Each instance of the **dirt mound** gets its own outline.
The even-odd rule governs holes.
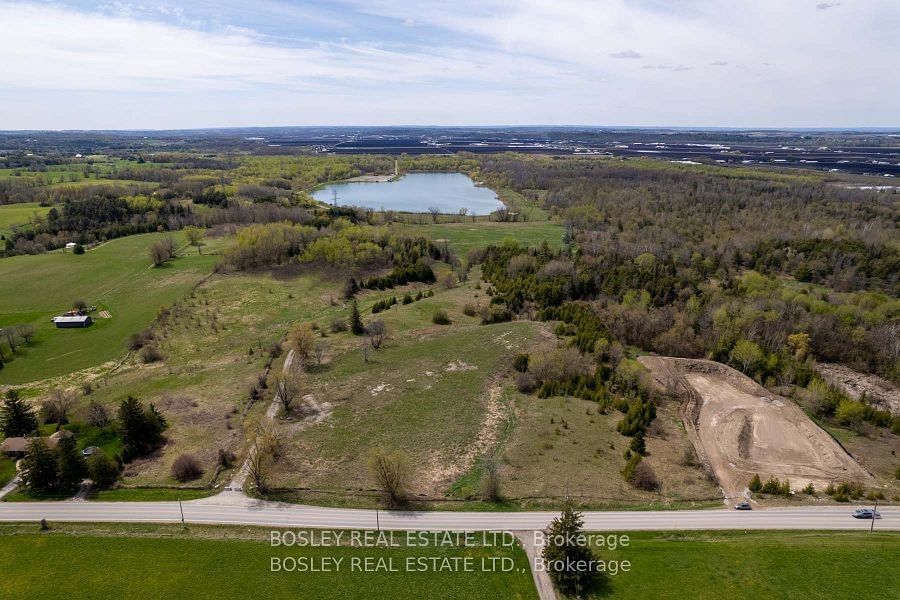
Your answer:
[[[748,377],[729,367],[712,361],[643,356],[640,361],[651,371],[657,385],[669,392],[683,397],[682,418],[702,462],[714,472],[727,497],[732,498],[744,495],[750,479],[757,473],[764,479],[770,476],[789,480],[793,490],[811,483],[820,489],[835,481],[851,481],[870,482],[871,476],[850,457],[838,443],[816,425],[793,402],[771,393]]]

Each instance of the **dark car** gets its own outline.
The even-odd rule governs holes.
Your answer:
[[[737,510],[752,510],[752,508],[749,502],[744,501],[734,505],[734,509]]]
[[[862,509],[858,509],[853,512],[852,517],[859,519],[880,519],[881,517],[880,513],[872,509],[864,508]]]

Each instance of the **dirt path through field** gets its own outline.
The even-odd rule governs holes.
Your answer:
[[[420,492],[430,494],[441,494],[445,488],[466,472],[481,457],[493,446],[497,439],[504,422],[509,416],[507,407],[502,398],[502,387],[498,384],[494,384],[489,389],[484,412],[484,417],[478,433],[462,454],[454,457],[436,453],[430,459]]]

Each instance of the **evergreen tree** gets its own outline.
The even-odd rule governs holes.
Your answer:
[[[359,312],[358,303],[354,300],[351,306],[351,312],[349,320],[350,322],[350,329],[354,335],[362,335],[366,332]]]
[[[167,427],[167,422],[161,413],[151,404],[149,409],[145,409],[142,403],[134,397],[130,396],[120,403],[118,414],[119,425],[122,433],[124,448],[124,453],[126,461],[147,453],[160,444],[162,440],[162,433]]]
[[[641,455],[646,455],[646,445],[643,431],[638,431],[631,440],[630,445],[630,449],[634,452]]]
[[[583,515],[576,511],[571,504],[567,503],[560,516],[553,520],[546,532],[547,543],[544,547],[542,555],[551,579],[558,590],[564,594],[577,596],[597,582],[600,575],[596,568],[596,559],[592,551],[588,546],[583,531]],[[582,569],[578,569],[579,563],[586,566]]]
[[[17,437],[34,435],[38,428],[38,420],[34,411],[20,395],[17,389],[11,389],[6,392],[2,408],[0,412],[0,429],[6,437]]]
[[[757,493],[761,491],[763,487],[759,474],[755,474],[751,480],[748,487],[751,492],[755,492]]]
[[[57,454],[51,449],[43,438],[35,438],[29,442],[27,454],[23,460],[22,477],[23,486],[26,491],[40,493],[52,491],[57,485],[59,476]]]
[[[56,451],[58,459],[58,485],[63,489],[70,490],[76,488],[87,475],[88,473],[86,461],[83,455],[78,450],[74,436],[68,436],[60,439]]]

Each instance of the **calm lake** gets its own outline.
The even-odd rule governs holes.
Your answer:
[[[495,193],[487,187],[476,187],[473,181],[466,175],[458,173],[412,173],[390,182],[353,182],[329,184],[313,193],[313,199],[332,204],[336,190],[338,204],[364,207],[378,210],[383,209],[410,212],[428,212],[429,207],[438,207],[442,213],[456,213],[462,208],[466,208],[470,214],[486,215],[502,206]]]

